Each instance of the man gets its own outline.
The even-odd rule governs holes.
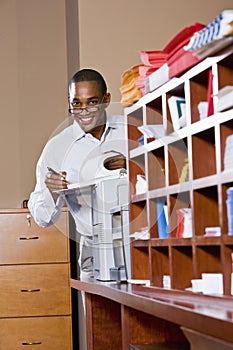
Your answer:
[[[126,167],[125,154],[126,156],[126,145],[125,124],[123,116],[107,116],[106,109],[110,102],[111,96],[107,90],[106,83],[101,74],[94,70],[90,69],[84,69],[77,72],[73,77],[69,85],[69,111],[73,119],[73,123],[49,140],[44,149],[37,164],[37,181],[35,189],[30,196],[28,206],[30,211],[38,225],[45,227],[56,223],[66,202],[75,222],[77,231],[81,234],[80,249],[80,256],[79,260],[81,270],[80,279],[88,279],[93,273],[93,260],[91,248],[92,230],[91,205],[89,200],[79,192],[62,192],[58,195],[57,191],[67,189],[68,184],[85,181],[95,178],[96,173],[95,160],[101,155],[108,155],[108,152],[117,151],[116,155],[107,159],[104,165],[109,171]],[[87,162],[93,164],[92,171],[86,171],[91,168],[86,166]],[[48,167],[57,171],[48,171]]]

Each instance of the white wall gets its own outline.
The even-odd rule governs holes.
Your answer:
[[[27,198],[34,185],[35,164],[44,144],[54,129],[66,116],[67,104],[67,60],[66,37],[65,0],[0,0],[0,7],[1,64],[0,69],[1,82],[0,86],[1,104],[0,153],[1,157],[0,208],[20,207],[23,199]]]
[[[121,97],[119,90],[121,83],[121,73],[135,64],[141,63],[139,55],[139,50],[160,50],[181,30],[185,27],[197,22],[207,24],[213,20],[223,9],[229,8],[233,8],[233,4],[232,0],[178,0],[174,1],[168,0],[119,0],[115,1],[111,0],[99,0],[95,2],[92,0],[79,0],[80,28],[80,62],[81,68],[88,67],[94,67],[101,71],[106,77],[114,102],[119,102]]]

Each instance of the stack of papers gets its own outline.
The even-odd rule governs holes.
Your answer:
[[[167,60],[167,53],[161,50],[156,50],[152,51],[140,51],[140,55],[141,61],[143,65],[139,67],[139,75],[137,79],[136,80],[136,84],[139,89],[140,89],[142,96],[146,94],[148,91],[145,86],[146,86],[146,78],[159,69]]]
[[[147,77],[146,76],[145,83],[145,93],[148,93],[153,91],[164,84],[169,80],[169,71],[168,64],[166,63],[164,63],[161,67],[156,70]]]
[[[154,50],[152,51],[140,51],[140,56],[142,63],[146,66],[148,66],[158,68],[163,64],[166,62],[167,54],[162,50]]]
[[[200,61],[194,54],[188,51],[185,51],[184,46],[187,45],[190,39],[194,33],[205,27],[205,25],[198,23],[194,23],[194,24],[184,28],[179,33],[175,35],[169,43],[165,46],[163,50],[147,51],[141,51],[140,53],[141,61],[144,63],[145,67],[155,67],[154,72],[148,69],[149,74],[147,74],[143,83],[143,79],[139,77],[137,80],[138,84],[137,86],[141,89],[142,95],[146,93],[150,92],[154,90],[165,83],[171,78],[179,76]],[[140,67],[139,72],[144,68]]]
[[[78,189],[91,186],[91,185],[98,184],[100,181],[105,180],[121,178],[125,174],[125,169],[115,169],[117,170],[112,170],[111,173],[106,173],[105,175],[104,171],[102,175],[100,174],[96,177],[88,181],[85,181],[76,183],[68,184],[67,188],[68,190],[73,189]],[[63,191],[62,189],[61,191]]]
[[[179,238],[185,238],[192,237],[192,209],[190,208],[181,208],[176,210],[177,216],[177,228],[176,237]]]
[[[158,69],[152,66],[147,66],[143,65],[139,67],[139,75],[136,79],[136,84],[137,88],[141,91],[141,95],[143,96],[147,93],[145,87],[145,82],[147,77],[151,75],[151,74],[157,70]]]
[[[189,42],[185,47],[185,50],[191,51],[195,52],[196,57],[202,59],[224,48],[229,45],[233,42],[233,10],[225,10],[220,13],[218,17],[217,17],[211,22],[203,29],[195,33],[191,38]]]
[[[196,22],[191,25],[184,28],[178,32],[162,50],[140,51],[140,58],[142,63],[135,66],[124,72],[122,76],[122,85],[120,89],[122,96],[121,103],[126,106],[135,103],[144,95],[156,89],[174,77],[179,77],[189,69],[198,63],[206,57],[233,43],[233,10],[224,10],[218,17],[207,26],[203,24]],[[208,112],[208,115],[213,114]]]
[[[233,167],[233,159],[232,155],[233,151],[233,135],[231,135],[227,137],[226,141],[224,157],[224,168],[225,170],[232,169]]]
[[[224,88],[220,89],[217,95],[215,95],[217,98],[216,108],[216,112],[220,112],[233,107],[233,86],[225,86]]]
[[[185,126],[186,126],[186,107],[185,98],[177,96],[171,96],[168,100],[168,104],[169,108],[174,131],[176,131]]]
[[[163,125],[161,124],[147,124],[149,125],[140,126],[138,127],[139,131],[143,134],[145,138],[157,138],[155,139],[161,138],[165,136],[165,131],[166,131]]]
[[[87,160],[82,168],[82,173],[78,182],[68,184],[66,190],[61,190],[60,192],[68,193],[72,190],[74,190],[90,186],[98,183],[104,180],[110,180],[124,177],[127,173],[124,168],[120,169],[109,170],[104,166],[105,162],[119,155],[119,153],[114,151],[109,151],[93,158]]]
[[[158,237],[161,238],[168,238],[168,209],[166,204],[162,202],[158,201],[156,204],[157,219],[158,231]]]
[[[169,78],[180,76],[182,74],[190,68],[199,62],[201,60],[195,56],[192,52],[186,51],[184,47],[188,44],[190,40],[194,33],[206,27],[204,25],[199,23],[195,23],[191,25],[182,29],[179,33],[175,35],[171,41],[167,44],[164,50],[168,55],[167,61],[169,68]]]
[[[129,106],[138,101],[142,96],[140,89],[136,86],[136,79],[139,75],[139,67],[143,64],[139,64],[134,66],[123,72],[121,79],[121,85],[120,89],[121,97],[121,103],[125,106]]]

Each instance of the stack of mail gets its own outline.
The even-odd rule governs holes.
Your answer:
[[[225,170],[233,168],[233,159],[232,155],[233,151],[233,135],[231,135],[227,137],[226,142],[224,157],[224,168]]]
[[[196,57],[200,58],[204,58],[211,54],[212,54],[229,45],[233,42],[233,10],[225,10],[220,13],[221,14],[217,17],[203,29],[195,33],[191,38],[189,42],[185,47],[185,50],[190,51],[194,51]]]

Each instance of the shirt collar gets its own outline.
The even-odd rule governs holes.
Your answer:
[[[75,119],[72,126],[73,128],[73,132],[74,140],[77,140],[82,138],[85,134],[85,133],[81,128],[76,120]]]

